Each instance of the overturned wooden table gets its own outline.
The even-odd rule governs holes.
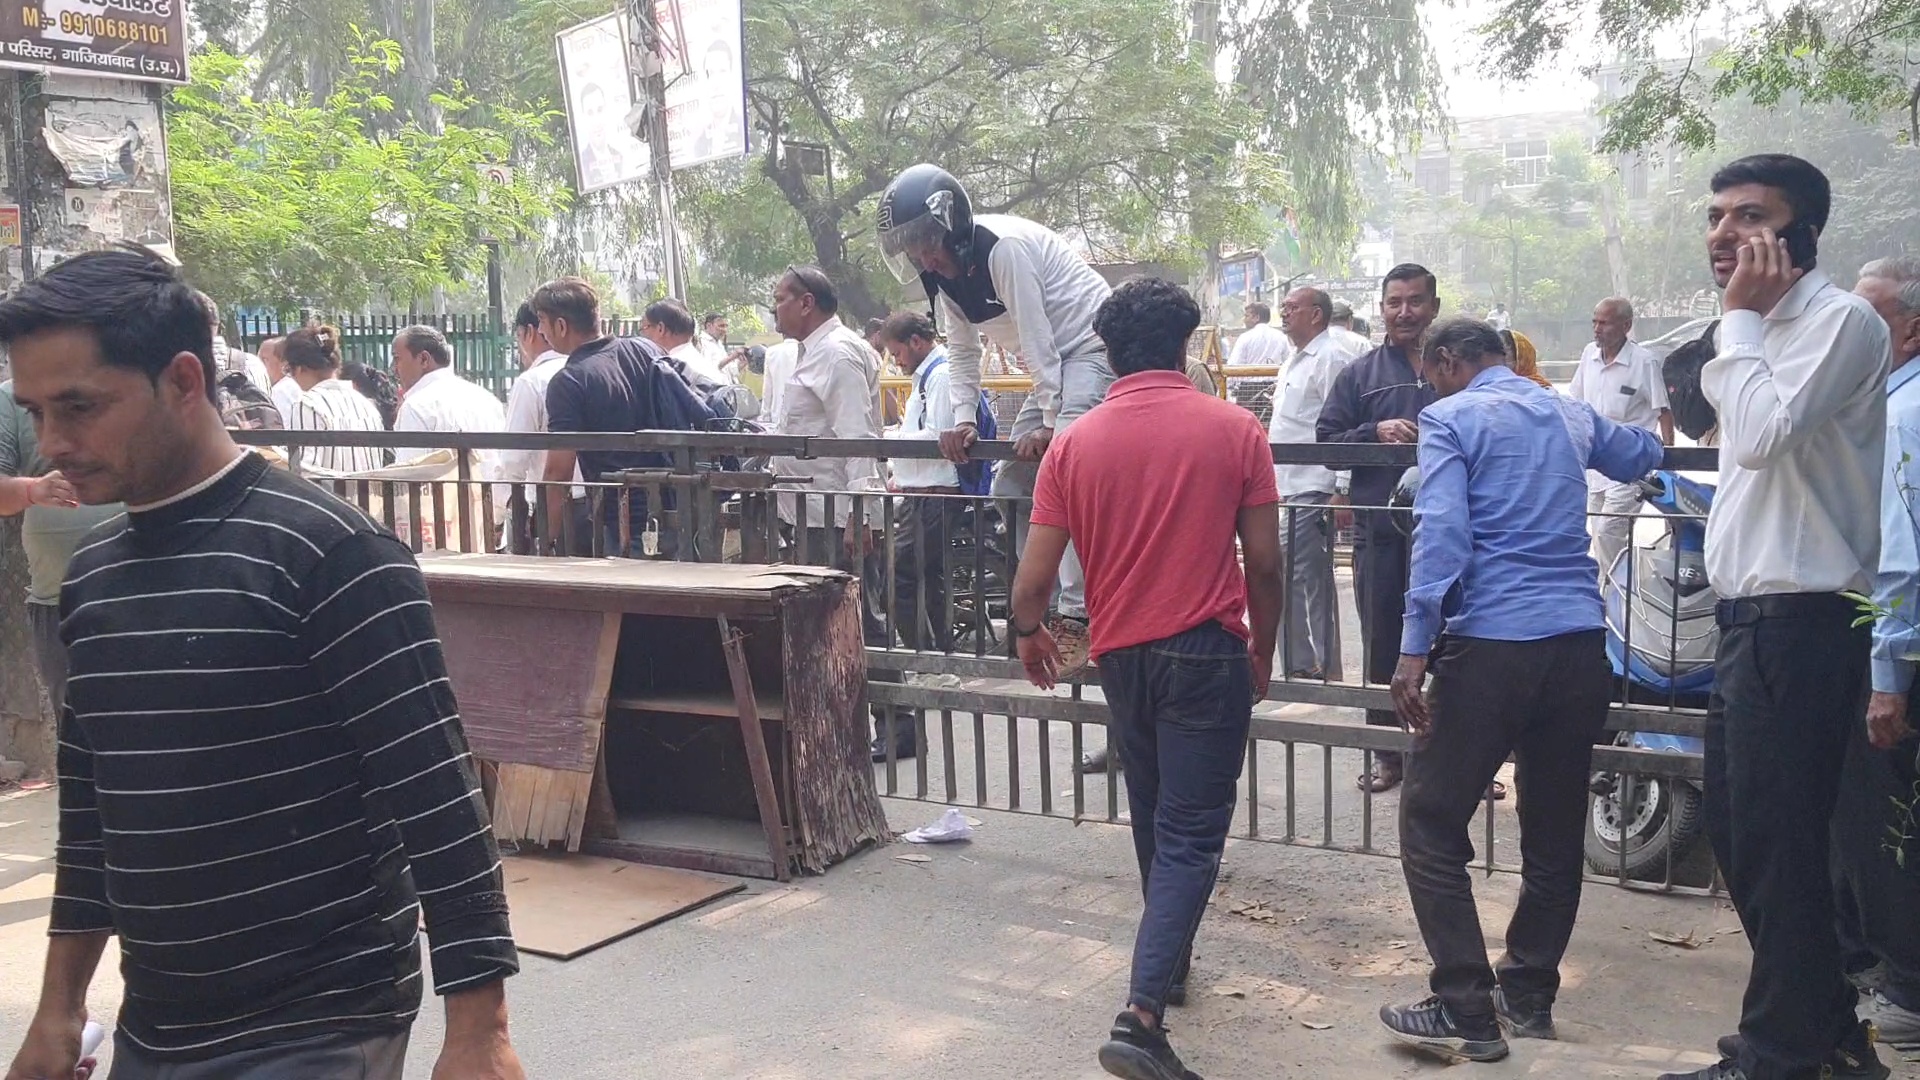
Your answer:
[[[857,582],[846,573],[818,568],[430,553],[421,557],[464,726],[476,756],[498,769],[489,793],[497,837],[669,866],[784,880],[796,871],[817,873],[887,835],[866,741],[866,673]]]

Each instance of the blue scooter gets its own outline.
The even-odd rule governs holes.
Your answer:
[[[1718,632],[1715,616],[1717,598],[1709,584],[1704,563],[1705,520],[1715,488],[1664,469],[1639,482],[1647,505],[1667,516],[1665,534],[1651,546],[1627,545],[1608,570],[1603,596],[1606,612],[1608,657],[1617,682],[1630,702],[1703,709],[1711,689]],[[1585,848],[1588,865],[1598,873],[1657,879],[1685,858],[1702,832],[1702,791],[1693,781],[1599,773],[1594,776]],[[1701,753],[1704,741],[1693,737],[1651,733],[1632,733],[1619,736],[1617,745],[1668,753]]]

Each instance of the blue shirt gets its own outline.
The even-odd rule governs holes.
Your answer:
[[[1416,525],[1401,647],[1401,654],[1427,656],[1440,633],[1512,641],[1536,640],[1604,627],[1604,615],[1586,521],[1588,468],[1621,482],[1639,478],[1659,466],[1665,449],[1650,431],[1609,421],[1584,404],[1498,366],[1482,370],[1463,390],[1424,408],[1419,417],[1418,461],[1422,480],[1414,506]]]
[[[1920,546],[1915,539],[1920,530],[1920,517],[1916,516],[1914,485],[1920,478],[1920,357],[1913,357],[1890,373],[1887,380],[1887,411],[1886,468],[1881,489],[1881,551],[1873,593],[1876,606],[1889,613],[1875,622],[1872,645],[1872,689],[1884,693],[1906,693],[1914,682],[1915,658],[1920,652]]]

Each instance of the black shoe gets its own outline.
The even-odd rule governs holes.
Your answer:
[[[1843,1042],[1829,1056],[1824,1066],[1824,1075],[1851,1080],[1887,1080],[1892,1070],[1880,1061],[1874,1048],[1875,1034],[1870,1025],[1863,1022],[1854,1027]],[[1739,1061],[1745,1048],[1744,1037],[1737,1033],[1719,1038],[1716,1049],[1728,1062]]]
[[[1107,1042],[1098,1050],[1098,1061],[1109,1074],[1129,1080],[1201,1080],[1197,1075],[1187,1070],[1168,1042],[1163,1028],[1150,1029],[1129,1009],[1118,1014]]]
[[[1674,1073],[1662,1074],[1659,1080],[1749,1080],[1748,1074],[1732,1060],[1724,1059],[1715,1064],[1702,1069],[1687,1073]]]
[[[1395,1037],[1408,1044],[1450,1059],[1483,1062],[1498,1061],[1508,1056],[1509,1048],[1493,1015],[1458,1023],[1436,995],[1411,1006],[1382,1006],[1379,1013],[1381,1021]]]
[[[1532,1006],[1525,1003],[1510,1002],[1502,989],[1496,988],[1492,995],[1496,1018],[1503,1030],[1513,1038],[1556,1040],[1557,1034],[1551,1014],[1551,1006]]]

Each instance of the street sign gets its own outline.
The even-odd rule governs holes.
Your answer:
[[[0,205],[0,248],[21,246],[22,236],[21,207],[15,204]]]
[[[19,4],[0,5],[0,66],[37,71],[57,71],[166,83],[186,83],[188,38],[184,0],[97,0],[91,3],[71,3],[60,0],[24,0]]]

